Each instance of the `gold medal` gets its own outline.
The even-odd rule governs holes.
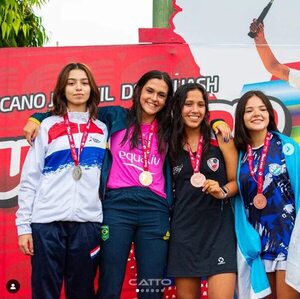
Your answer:
[[[144,186],[148,186],[152,183],[153,179],[153,178],[152,174],[148,171],[144,171],[140,173],[139,178],[139,182]]]
[[[197,188],[198,188],[202,187],[206,179],[206,178],[202,173],[198,172],[195,173],[191,176],[190,181],[192,185],[193,186]]]
[[[253,202],[254,205],[256,207],[254,208],[261,209],[265,208],[267,204],[267,200],[265,196],[262,194],[259,193],[254,197]]]
[[[76,181],[80,180],[80,179],[82,175],[82,171],[79,165],[78,165],[74,167],[73,170],[72,175],[74,180]]]

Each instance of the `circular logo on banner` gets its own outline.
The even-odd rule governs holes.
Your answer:
[[[13,279],[9,280],[6,284],[6,288],[9,293],[16,293],[18,292],[20,288],[20,283],[16,280]]]

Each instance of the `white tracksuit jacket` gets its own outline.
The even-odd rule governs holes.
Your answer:
[[[31,223],[48,223],[56,221],[98,222],[102,222],[103,218],[101,201],[98,194],[102,164],[107,141],[107,129],[106,125],[98,120],[93,120],[91,124],[85,145],[79,159],[79,163],[83,173],[80,180],[75,181],[72,176],[72,171],[74,167],[74,162],[71,155],[70,147],[65,124],[62,117],[56,116],[50,116],[42,122],[40,130],[34,142],[34,145],[30,148],[25,161],[21,177],[18,199],[19,208],[16,214],[16,224],[19,235],[31,233]],[[89,116],[89,112],[69,112],[68,115],[76,148],[79,149],[83,131],[88,121]]]

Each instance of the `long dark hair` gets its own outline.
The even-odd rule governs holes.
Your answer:
[[[274,113],[272,105],[267,95],[265,95],[262,91],[256,90],[250,90],[243,95],[238,101],[235,112],[235,120],[234,141],[235,145],[238,150],[245,151],[247,150],[247,144],[251,144],[251,139],[248,130],[245,125],[244,118],[246,104],[251,97],[256,96],[261,99],[267,110],[269,115],[269,123],[267,127],[267,131],[278,131],[277,125],[276,125]]]
[[[125,135],[123,141],[124,142],[130,138],[130,145],[132,148],[138,146],[139,141],[141,133],[140,128],[142,121],[142,108],[140,102],[141,91],[147,82],[152,79],[159,79],[164,81],[168,85],[168,90],[166,102],[164,107],[156,114],[156,118],[158,125],[158,129],[157,133],[158,137],[158,149],[160,153],[166,149],[166,145],[168,141],[170,129],[170,119],[167,114],[168,106],[173,94],[173,88],[172,81],[168,73],[157,70],[152,70],[142,75],[142,76],[135,85],[132,99],[133,103],[130,109],[129,108],[128,121],[127,119],[128,124]],[[129,136],[129,133],[132,126],[133,126],[133,130],[131,136]]]
[[[199,129],[203,138],[203,152],[207,152],[209,149],[211,134],[211,127],[209,121],[209,113],[208,96],[206,91],[204,87],[197,83],[186,83],[178,88],[174,94],[172,103],[170,106],[170,113],[172,116],[172,121],[170,143],[170,156],[174,162],[178,157],[179,152],[183,147],[185,143],[187,135],[185,135],[184,122],[182,116],[182,110],[186,100],[189,91],[198,90],[200,91],[203,97],[205,104],[205,116],[201,124]]]
[[[70,63],[64,66],[60,72],[57,79],[56,85],[54,89],[53,96],[53,104],[54,108],[52,109],[53,114],[62,116],[67,113],[67,100],[65,94],[65,89],[67,84],[70,71],[77,69],[83,70],[86,74],[91,88],[90,96],[87,102],[87,106],[89,110],[90,115],[93,119],[97,117],[97,108],[99,104],[100,100],[100,94],[97,85],[90,69],[88,66],[82,63],[74,62],[75,63]]]

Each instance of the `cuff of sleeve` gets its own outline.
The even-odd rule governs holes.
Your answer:
[[[40,121],[35,118],[31,117],[30,116],[29,121],[31,121],[39,125],[41,124]]]
[[[17,229],[18,236],[26,234],[31,234],[32,232],[30,224],[21,224],[23,225],[19,225],[18,224]]]

